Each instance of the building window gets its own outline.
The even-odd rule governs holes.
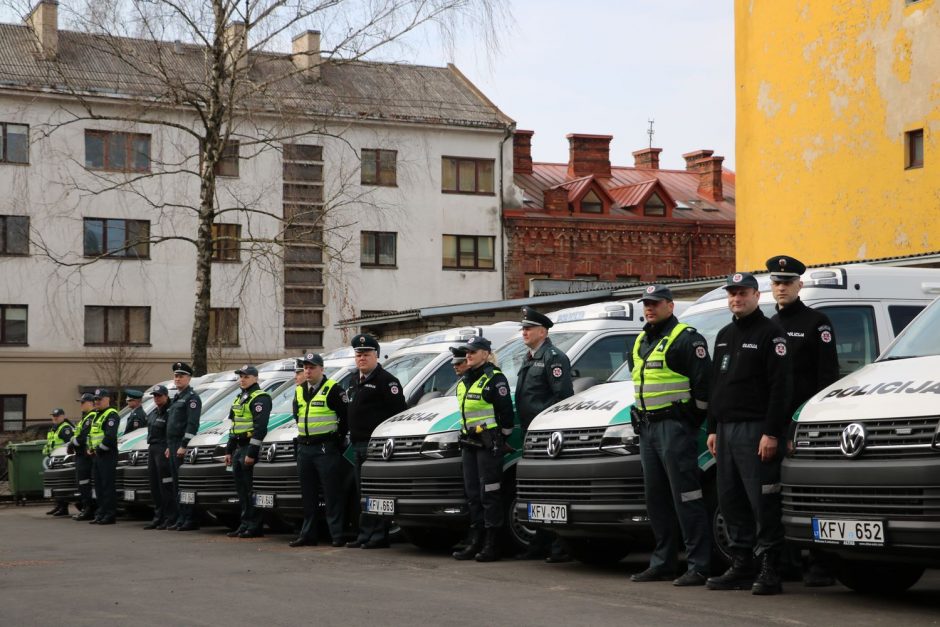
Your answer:
[[[28,164],[29,127],[26,125],[7,123],[0,123],[0,162],[5,163]]]
[[[495,269],[495,237],[486,236],[443,235],[443,268],[469,269]]]
[[[398,151],[377,149],[361,149],[361,183],[371,185],[396,186],[397,182],[396,163]]]
[[[211,230],[212,240],[212,261],[217,262],[236,262],[240,261],[240,241],[241,225],[235,224],[230,224],[214,223]]]
[[[29,218],[25,216],[0,216],[0,255],[27,255],[29,251]]]
[[[494,160],[488,159],[475,159],[451,157],[442,157],[442,191],[450,193],[469,193],[490,194],[494,193]]]
[[[209,343],[213,346],[239,346],[238,324],[239,310],[236,308],[211,308],[209,312]]]
[[[380,232],[362,231],[361,236],[361,267],[395,267],[397,254],[397,232]]]
[[[580,204],[581,212],[588,213],[603,213],[603,204],[600,198],[594,190],[590,190],[582,199]]]
[[[27,315],[28,309],[26,305],[0,305],[0,344],[5,345],[27,345]]]
[[[644,215],[651,216],[666,216],[666,205],[662,198],[657,194],[653,192],[644,204]]]
[[[141,259],[149,259],[149,248],[150,226],[149,222],[140,220],[108,219],[100,218],[84,218],[84,257],[107,257]]]
[[[143,134],[97,130],[85,130],[85,163],[87,169],[126,172],[149,172],[151,167],[150,149],[151,135]]]
[[[229,140],[224,144],[220,158],[215,165],[214,171],[217,176],[228,177],[239,177],[239,140]]]
[[[905,133],[906,169],[916,168],[921,168],[924,164],[924,136],[923,129],[917,129]]]
[[[0,432],[5,431],[22,431],[25,426],[25,419],[26,395],[2,395],[0,398]]]
[[[100,306],[85,306],[85,345],[150,345],[150,307]]]

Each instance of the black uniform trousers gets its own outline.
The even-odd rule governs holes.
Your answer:
[[[81,510],[90,510],[94,508],[94,502],[92,494],[93,460],[87,453],[76,453],[75,458],[75,469],[76,481],[81,503]]]
[[[317,516],[319,505],[319,497],[322,492],[326,510],[326,518],[331,538],[335,541],[343,540],[343,503],[340,471],[343,461],[335,439],[328,437],[317,443],[305,444],[299,441],[296,446],[296,459],[298,479],[300,484],[304,518],[299,536],[310,542],[317,541]]]
[[[173,491],[173,479],[170,467],[170,462],[165,455],[167,448],[164,443],[148,444],[148,471],[151,496],[154,506],[154,514],[153,521],[157,523],[166,522],[170,523],[175,522],[177,514],[175,503],[175,495]]]
[[[232,472],[239,501],[240,509],[240,518],[239,529],[252,533],[257,533],[261,531],[263,522],[263,512],[254,506],[252,499],[253,481],[253,466],[245,465],[245,459],[248,455],[250,444],[246,443],[237,447],[232,456]]]
[[[462,450],[462,463],[464,486],[467,498],[471,527],[477,529],[501,528],[504,524],[504,510],[501,495],[503,457],[501,450],[494,453],[492,449],[464,444]]]
[[[388,541],[390,522],[389,518],[383,516],[360,511],[359,518],[359,534],[356,541],[362,543],[373,542],[384,542]],[[367,457],[368,441],[352,442],[355,459],[356,484],[359,491],[357,502],[361,505],[362,492],[361,487],[361,469]]]
[[[96,518],[100,520],[112,520],[116,517],[117,509],[116,488],[115,483],[117,463],[117,455],[115,451],[97,452],[93,458],[93,478],[98,504]]]
[[[195,507],[191,504],[184,504],[179,502],[179,469],[184,460],[177,455],[177,451],[182,445],[182,440],[168,440],[167,447],[169,454],[168,462],[171,478],[171,492],[170,505],[167,509],[166,520],[169,525],[195,524]]]
[[[786,443],[779,442],[776,458],[767,462],[762,462],[758,454],[758,446],[763,433],[763,421],[721,423],[717,424],[717,462],[718,500],[727,527],[732,550],[743,555],[752,554],[759,556],[768,551],[780,551],[784,540],[784,531],[781,518],[781,465]]]
[[[669,417],[659,420],[641,422],[639,431],[641,464],[643,469],[646,505],[656,543],[650,559],[650,567],[675,572],[680,545],[677,530],[681,530],[687,555],[688,570],[697,572],[707,577],[710,573],[710,525],[707,509],[704,502],[698,466],[698,438],[700,430],[688,422]]]

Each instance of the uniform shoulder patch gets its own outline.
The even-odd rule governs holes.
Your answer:
[[[777,355],[781,357],[785,356],[787,353],[787,347],[786,342],[784,338],[774,338],[774,350]]]
[[[696,357],[700,359],[704,359],[707,355],[706,347],[702,345],[695,346],[695,353]]]
[[[827,343],[827,344],[832,342],[832,334],[830,330],[822,330],[820,333],[820,339],[823,343]]]
[[[508,395],[509,391],[507,386],[505,385],[500,385],[497,387],[498,393],[499,395],[504,397]]]
[[[400,390],[399,386],[393,382],[391,383],[390,384],[390,393],[393,395],[398,395]]]
[[[194,409],[197,408],[198,404],[198,403],[195,399],[190,401],[189,407]]]
[[[263,407],[261,403],[257,403],[254,405],[254,409],[257,413],[258,412],[262,411]]]
[[[115,424],[115,423],[114,419],[109,419],[107,422],[107,426],[109,427],[113,427]]]
[[[560,378],[563,374],[563,368],[559,365],[557,365],[552,368],[551,372],[553,377],[558,378]]]

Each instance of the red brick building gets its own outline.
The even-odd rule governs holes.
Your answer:
[[[726,274],[734,271],[735,235],[734,174],[722,169],[723,158],[703,149],[683,155],[687,164],[686,170],[659,169],[660,147],[634,151],[634,166],[610,166],[609,147],[612,136],[569,134],[570,151],[568,164],[532,163],[531,151],[532,131],[516,131],[514,137],[514,181],[524,192],[522,208],[505,208],[503,213],[507,249],[506,262],[507,298],[526,297],[530,278],[599,280],[612,282],[665,281]]]

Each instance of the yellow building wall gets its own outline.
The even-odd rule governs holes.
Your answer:
[[[902,0],[735,0],[736,44],[736,91],[737,267],[743,270],[759,269],[771,255],[791,254],[810,264],[940,251],[940,0],[923,0],[909,4]],[[924,168],[905,169],[905,131],[924,129]]]

